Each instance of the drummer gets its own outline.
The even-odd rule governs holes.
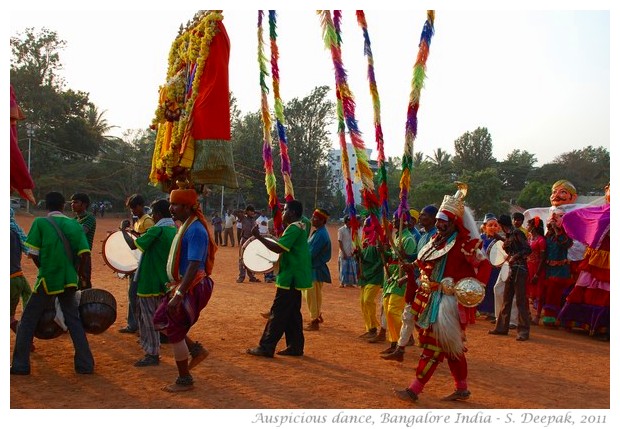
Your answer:
[[[310,252],[308,244],[308,234],[305,223],[302,219],[303,215],[303,204],[295,199],[285,203],[283,214],[283,223],[286,228],[284,232],[277,242],[271,241],[260,235],[257,225],[252,230],[252,235],[256,238],[270,250],[281,255],[280,260],[280,268],[276,278],[276,292],[271,309],[268,315],[269,319],[257,347],[246,349],[247,354],[273,358],[276,347],[282,336],[286,334],[286,341],[287,347],[277,352],[278,355],[291,356],[303,356],[304,350],[303,320],[301,312],[302,290],[312,287],[312,276]]]
[[[152,217],[156,223],[143,234],[134,240],[127,231],[127,228],[122,230],[123,236],[131,249],[138,249],[143,252],[139,267],[140,271],[137,282],[138,325],[140,337],[139,342],[145,353],[143,358],[134,363],[135,367],[153,366],[159,364],[160,336],[155,330],[153,324],[153,316],[163,296],[166,292],[166,286],[168,279],[166,268],[170,248],[177,231],[176,227],[169,210],[169,202],[165,199],[161,199],[152,203]]]
[[[80,374],[93,374],[95,364],[83,326],[80,320],[76,295],[78,279],[90,282],[90,273],[85,270],[86,264],[90,262],[91,252],[84,232],[78,222],[62,214],[65,204],[65,198],[60,192],[51,192],[46,195],[45,200],[48,216],[34,219],[25,243],[38,270],[38,274],[34,287],[34,291],[24,309],[16,337],[12,363],[10,370],[11,374],[30,375],[30,352],[35,330],[40,319],[44,312],[57,298],[63,313],[65,323],[69,330],[75,351],[73,359],[75,371]],[[72,255],[67,254],[69,250],[64,248],[60,234],[67,240]],[[74,267],[73,254],[77,254],[79,259],[77,271]]]
[[[510,215],[500,215],[498,221],[506,237],[504,238],[498,235],[495,236],[496,239],[504,241],[504,250],[507,254],[511,272],[505,286],[501,311],[494,329],[487,333],[494,335],[506,335],[508,334],[513,298],[516,295],[518,314],[517,341],[528,341],[530,333],[530,313],[526,293],[526,283],[528,278],[527,257],[532,251],[526,237],[521,230],[514,228]]]
[[[144,209],[145,205],[145,200],[143,196],[139,194],[134,194],[127,198],[126,205],[131,211],[132,215],[136,220],[133,223],[132,229],[135,234],[139,236],[145,233],[147,229],[154,225],[155,223],[150,215],[146,213]],[[119,330],[120,333],[126,333],[130,334],[137,333],[138,329],[137,314],[137,274],[128,274],[128,302],[127,325]],[[130,227],[131,223],[127,218],[121,222],[120,229],[123,230]]]

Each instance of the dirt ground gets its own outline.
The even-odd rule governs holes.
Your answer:
[[[36,351],[31,356],[31,376],[10,376],[10,408],[15,409],[150,409],[387,409],[406,408],[429,409],[610,409],[610,343],[595,340],[582,333],[532,326],[530,342],[516,342],[513,330],[508,337],[489,336],[490,322],[480,319],[468,328],[468,352],[470,400],[465,402],[442,402],[440,398],[454,390],[447,363],[442,363],[416,404],[403,403],[393,396],[392,388],[405,388],[413,377],[420,349],[408,347],[403,363],[383,361],[378,355],[388,344],[370,344],[358,338],[364,331],[359,304],[359,288],[338,288],[336,225],[330,225],[333,255],[329,265],[334,283],[324,287],[323,310],[324,321],[319,331],[307,332],[305,354],[302,358],[276,356],[272,359],[249,356],[244,350],[257,344],[266,322],[259,313],[270,309],[276,286],[266,283],[235,283],[238,273],[238,247],[222,247],[218,250],[214,275],[215,288],[211,300],[190,333],[192,338],[204,344],[210,351],[209,357],[194,369],[195,390],[176,394],[165,393],[159,388],[174,381],[177,374],[170,345],[162,345],[160,366],[137,368],[132,364],[144,355],[134,335],[117,332],[125,323],[127,308],[127,280],[119,278],[104,262],[101,254],[102,242],[109,232],[117,229],[120,217],[99,218],[93,253],[93,286],[111,291],[118,303],[116,322],[103,334],[87,336],[96,362],[95,375],[77,375],[73,368],[73,350],[69,334],[50,340],[35,339]],[[36,275],[34,263],[24,259],[24,271],[32,286]],[[33,216],[17,214],[17,222],[28,232]],[[11,353],[16,336],[10,333]],[[309,312],[304,304],[302,310],[305,320]]]

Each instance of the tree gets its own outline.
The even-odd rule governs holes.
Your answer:
[[[452,167],[452,156],[448,153],[440,148],[437,148],[433,153],[433,157],[427,156],[427,160],[429,160],[434,167],[442,171],[446,171]]]
[[[26,136],[26,127],[17,127],[21,150],[25,152],[27,143],[31,142],[31,173],[37,185],[36,193],[56,182],[53,174],[62,164],[63,168],[58,176],[63,176],[72,169],[70,163],[90,161],[98,154],[103,139],[102,130],[96,127],[101,125],[88,116],[97,108],[88,100],[88,94],[82,91],[64,90],[64,82],[57,73],[63,68],[60,59],[60,51],[67,44],[56,33],[43,28],[39,33],[30,28],[10,39],[12,53],[10,74],[11,82],[26,117],[26,122],[34,131],[34,137]]]
[[[307,211],[316,205],[327,205],[333,194],[331,187],[333,182],[328,165],[329,161],[328,155],[331,148],[330,127],[333,123],[335,107],[334,103],[326,99],[329,90],[328,86],[321,86],[313,89],[309,95],[301,99],[295,98],[284,106],[289,157],[291,161],[291,176],[294,187],[296,199],[300,200]],[[280,168],[279,149],[277,145],[274,149],[274,168]]]
[[[542,207],[546,207],[550,205],[549,197],[551,192],[551,186],[536,181],[532,181],[527,184],[520,193],[517,199],[517,204],[525,208]],[[542,220],[546,222],[546,219]]]
[[[454,142],[455,148],[455,154],[453,161],[457,172],[465,170],[476,171],[483,170],[490,167],[494,167],[497,161],[493,156],[493,148],[491,135],[485,127],[479,127],[472,132],[467,132],[460,137]]]
[[[33,91],[42,86],[48,86],[60,91],[64,85],[63,79],[59,77],[57,73],[62,67],[59,52],[66,47],[66,41],[59,39],[56,32],[43,28],[36,34],[34,28],[28,28],[22,33],[18,33],[16,37],[11,37],[10,41],[12,57],[11,71],[17,70],[21,70],[23,76],[31,81]],[[22,97],[29,98],[27,93],[22,93]],[[10,79],[13,83],[13,74]]]
[[[519,191],[523,189],[526,183],[529,174],[537,160],[535,156],[526,151],[515,149],[507,156],[505,161],[499,163],[498,170],[500,177],[505,189],[509,191]]]
[[[504,213],[508,213],[509,206],[507,202],[502,200],[502,183],[495,168],[487,168],[479,171],[467,172],[461,176],[460,180],[468,185],[468,193],[465,199],[466,204],[473,210],[477,218],[481,218],[486,213],[490,212],[498,214]]]

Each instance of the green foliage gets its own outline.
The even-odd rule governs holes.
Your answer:
[[[551,185],[543,184],[537,181],[532,181],[526,185],[520,193],[517,199],[517,204],[523,207],[529,208],[536,207],[545,207],[550,205],[550,201],[549,199],[551,192]]]
[[[508,155],[506,159],[498,164],[498,169],[499,175],[505,189],[511,191],[519,191],[525,186],[528,176],[537,160],[535,156],[526,151],[515,149]]]
[[[473,171],[481,170],[495,166],[496,160],[493,156],[493,148],[491,136],[486,127],[479,127],[472,132],[467,132],[454,141],[455,151],[455,155],[453,159],[456,173],[466,169]]]
[[[481,218],[486,212],[499,213],[508,213],[509,206],[507,202],[502,200],[502,184],[495,168],[485,168],[487,169],[476,171],[464,171],[458,180],[468,185],[468,193],[465,202],[475,213],[477,218]]]

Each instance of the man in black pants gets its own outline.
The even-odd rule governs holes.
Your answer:
[[[527,256],[531,253],[531,249],[524,234],[521,230],[514,228],[510,216],[506,215],[500,215],[498,222],[506,236],[506,239],[498,235],[493,238],[504,241],[504,249],[508,256],[507,261],[510,267],[510,276],[506,282],[501,310],[494,329],[487,333],[494,335],[508,335],[511,310],[513,298],[516,294],[516,300],[518,312],[517,341],[525,341],[529,339],[530,329],[530,315],[528,301],[526,295],[526,284],[528,276],[527,261]]]
[[[307,240],[308,236],[305,223],[301,220],[303,213],[302,205],[299,201],[293,200],[286,203],[283,212],[283,224],[287,227],[277,243],[266,239],[261,235],[257,225],[252,230],[252,235],[273,252],[280,254],[279,265],[279,271],[276,277],[276,294],[271,309],[268,320],[258,346],[254,348],[246,349],[248,354],[256,356],[273,357],[278,342],[285,334],[287,347],[277,352],[278,355],[291,356],[302,356],[304,351],[303,321],[301,311],[301,290],[312,288],[311,258]]]

